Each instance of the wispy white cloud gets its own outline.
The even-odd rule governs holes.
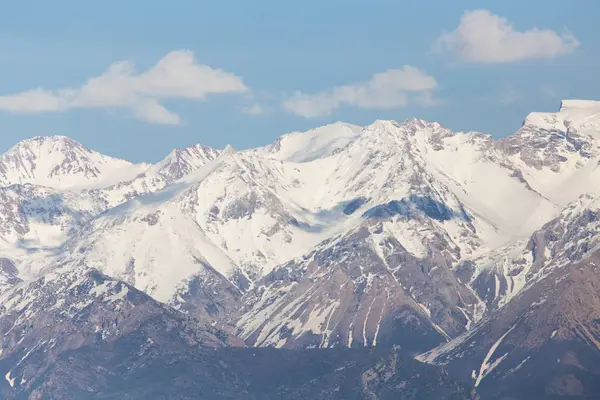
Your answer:
[[[262,115],[266,112],[265,111],[259,104],[254,104],[254,105],[247,107],[242,108],[241,112],[244,114],[249,115]]]
[[[467,11],[463,16],[457,29],[451,32],[442,34],[438,39],[436,45],[438,51],[454,53],[459,59],[467,62],[484,63],[506,63],[529,59],[553,58],[573,51],[579,46],[579,42],[570,32],[566,31],[561,34],[549,29],[541,29],[534,27],[525,31],[519,31],[505,18],[493,14],[486,10]]]
[[[350,106],[365,109],[390,109],[406,107],[413,99],[415,104],[423,106],[431,106],[439,103],[432,95],[437,86],[435,78],[412,66],[406,66],[402,69],[394,69],[373,75],[368,81],[334,87],[333,89],[312,94],[298,92],[283,103],[283,107],[290,112],[306,118],[330,115],[334,110],[344,106]],[[417,98],[412,99],[414,94],[420,94]]]
[[[114,63],[101,75],[90,79],[80,87],[46,90],[41,88],[10,95],[0,96],[0,110],[16,113],[37,113],[66,110],[78,108],[122,108],[130,110],[136,118],[150,123],[165,124],[178,124],[183,122],[178,115],[166,109],[159,101],[173,99],[205,100],[208,95],[220,93],[248,93],[249,89],[245,85],[240,77],[228,72],[197,63],[191,51],[182,50],[170,52],[146,72],[136,73],[133,62],[125,61]]]

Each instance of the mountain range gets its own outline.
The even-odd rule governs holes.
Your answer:
[[[0,157],[0,332],[0,393],[5,398],[224,398],[364,398],[375,399],[400,398],[596,398],[600,368],[600,132],[600,101],[564,100],[558,112],[529,114],[518,132],[498,140],[477,132],[453,132],[437,123],[421,120],[377,121],[365,128],[340,122],[305,132],[288,133],[265,147],[237,151],[230,146],[220,151],[200,144],[173,151],[157,164],[137,164],[102,155],[65,136],[38,137],[20,142]]]

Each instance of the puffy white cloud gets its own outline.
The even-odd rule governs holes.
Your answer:
[[[126,61],[114,63],[101,75],[90,79],[80,87],[51,90],[37,89],[6,96],[0,96],[0,109],[10,112],[33,113],[66,110],[77,108],[123,108],[131,110],[136,118],[150,123],[167,124],[178,124],[182,121],[178,115],[166,109],[159,101],[169,99],[205,100],[207,95],[221,93],[244,93],[249,91],[240,77],[225,71],[196,63],[192,52],[183,50],[170,52],[153,67],[143,73],[136,73],[133,63]]]
[[[415,102],[420,105],[430,106],[437,103],[431,93],[438,86],[435,78],[412,66],[406,66],[402,69],[394,69],[373,75],[369,81],[334,87],[333,89],[312,94],[298,92],[282,104],[285,109],[300,116],[307,118],[329,115],[335,110],[343,106],[351,106],[366,109],[391,109],[405,107],[412,98],[411,93],[421,93],[420,98]]]
[[[437,50],[455,53],[462,61],[482,63],[506,63],[529,59],[553,58],[573,51],[580,45],[575,37],[567,31],[561,34],[549,29],[541,29],[534,27],[525,31],[517,31],[509,21],[486,10],[465,12],[457,29],[451,32],[442,34],[437,41]]]
[[[1,109],[11,112],[32,112],[30,113],[49,111],[58,111],[61,107],[61,99],[51,92],[40,89],[36,89],[8,96],[0,96],[0,109]]]
[[[155,99],[147,98],[137,102],[134,111],[135,117],[139,119],[150,123],[174,125],[181,124],[182,122],[181,118],[176,114],[168,110]]]

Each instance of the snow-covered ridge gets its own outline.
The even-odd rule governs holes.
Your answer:
[[[110,157],[91,150],[74,140],[63,136],[42,136],[22,141],[10,149],[0,157],[0,182],[4,185],[28,183],[60,189],[68,189],[83,188],[93,186],[100,187],[131,178],[148,168],[149,164],[133,164],[127,161]]]
[[[530,125],[539,127],[546,130],[555,130],[561,132],[566,132],[570,128],[579,128],[583,127],[587,128],[585,132],[600,136],[600,101],[576,100],[562,100],[559,111],[551,113],[545,112],[534,112],[529,114],[526,119],[524,125]]]
[[[294,132],[281,136],[272,144],[266,147],[267,152],[274,158],[282,161],[299,162],[306,162],[329,155],[339,149],[344,147],[349,143],[358,137],[362,127],[341,122],[336,123],[309,130],[305,132]]]
[[[154,166],[156,172],[164,175],[168,177],[172,180],[176,180],[181,178],[190,172],[199,168],[218,157],[220,151],[198,143],[185,148],[179,148],[172,151],[161,161]]]
[[[237,152],[230,146],[221,151],[198,144],[170,152],[165,159],[155,165],[133,164],[96,153],[65,137],[37,138],[22,142],[0,158],[6,180],[49,186],[53,189],[31,188],[28,201],[13,198],[22,192],[6,191],[6,229],[1,248],[19,270],[18,278],[30,278],[35,272],[52,270],[55,265],[86,266],[99,269],[189,313],[209,294],[217,309],[211,317],[235,311],[239,297],[259,290],[261,279],[269,279],[270,295],[293,309],[302,307],[319,284],[321,293],[330,294],[329,282],[318,277],[329,272],[321,266],[333,263],[342,267],[335,276],[341,286],[349,276],[358,287],[364,282],[378,282],[368,290],[379,314],[368,304],[358,302],[364,334],[353,337],[356,342],[381,343],[387,328],[384,320],[380,332],[371,319],[392,315],[399,304],[407,304],[420,317],[428,319],[433,336],[450,337],[476,323],[488,305],[468,288],[471,276],[460,276],[454,269],[467,262],[477,262],[498,249],[529,238],[532,233],[560,214],[564,205],[600,182],[600,152],[591,151],[594,138],[588,132],[596,108],[567,102],[561,112],[542,114],[542,124],[555,124],[560,131],[531,123],[512,137],[498,141],[477,132],[455,133],[437,123],[412,118],[402,122],[379,120],[364,128],[342,123],[285,135],[269,146]],[[272,312],[286,316],[280,324],[318,335],[334,335],[327,326],[298,325],[295,313]],[[348,268],[347,253],[338,253],[341,238],[349,250],[360,244],[361,254],[355,261],[356,268]],[[349,322],[341,336],[347,338],[354,320],[345,316],[346,305],[330,317]],[[386,302],[379,292],[384,286],[407,293]],[[307,272],[301,289],[294,289],[300,266]],[[330,304],[341,304],[340,290],[333,290]],[[284,331],[275,342],[288,346]],[[264,315],[261,309],[250,309],[247,315]],[[274,288],[290,290],[283,298]],[[439,289],[442,280],[454,289]],[[490,293],[502,294],[497,284]],[[325,317],[317,306],[314,313]],[[370,272],[364,268],[369,257]]]
[[[581,109],[586,109],[593,108],[600,109],[600,101],[586,100],[578,100],[572,99],[574,100],[564,100],[561,102],[560,111],[564,111],[568,109],[576,108]]]

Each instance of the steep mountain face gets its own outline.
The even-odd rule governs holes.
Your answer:
[[[198,143],[190,147],[173,150],[167,157],[155,165],[151,166],[131,179],[123,179],[118,182],[106,187],[90,189],[89,192],[92,196],[104,202],[107,208],[113,207],[141,196],[161,190],[190,173],[199,169],[217,158],[220,152],[216,150]]]
[[[5,378],[0,388],[3,398],[25,397],[32,398],[61,398],[60,389],[54,386],[60,379],[55,375],[61,372],[54,363],[93,346],[108,348],[126,339],[131,347],[122,357],[128,358],[132,350],[138,353],[138,357],[132,365],[139,365],[152,356],[144,353],[152,353],[153,346],[160,346],[162,354],[177,354],[199,348],[212,348],[235,343],[228,335],[209,326],[203,326],[155,300],[131,286],[103,275],[96,270],[83,268],[75,269],[60,267],[36,280],[18,284],[1,295],[0,323],[1,339],[0,366]],[[84,378],[78,384],[80,388],[94,388],[86,373],[94,363],[73,375],[69,375],[69,379]],[[103,371],[107,378],[115,372]]]
[[[580,194],[588,192],[598,193],[597,189],[599,181],[598,160],[600,156],[600,102],[592,101],[568,100],[562,102],[558,113],[533,113],[527,116],[523,126],[516,134],[499,141],[499,147],[503,149],[521,172],[522,178],[528,182],[532,188],[562,207],[575,200]]]
[[[21,282],[23,281],[18,277],[19,273],[17,269],[11,260],[3,257],[0,261],[0,296],[6,291]]]
[[[245,303],[239,323],[241,337],[251,344],[260,346],[297,347],[367,346],[401,344],[405,350],[416,351],[440,343],[464,331],[477,314],[483,312],[482,305],[469,289],[460,283],[451,269],[452,255],[444,253],[448,238],[433,232],[423,244],[429,250],[421,257],[416,257],[401,244],[390,229],[395,224],[408,226],[420,223],[404,216],[396,216],[397,220],[381,222],[374,218],[365,220],[362,226],[345,234],[319,244],[315,250],[276,269],[256,284],[254,289],[245,296]]]
[[[43,187],[27,184],[23,185],[14,185],[0,188],[0,206],[2,210],[0,214],[0,232],[6,241],[14,242],[18,240],[26,241],[39,239],[43,240],[48,239],[43,236],[58,236],[59,232],[41,232],[40,229],[47,229],[51,226],[55,226],[57,230],[63,233],[63,240],[70,230],[88,221],[102,210],[100,206],[94,203],[92,199]],[[60,236],[55,242],[60,243]]]
[[[480,275],[472,282],[479,292],[489,292],[486,283],[493,282],[493,295],[487,303],[501,306],[473,330],[445,345],[421,356],[421,360],[448,366],[465,380],[470,376],[481,393],[512,398],[550,398],[575,395],[579,398],[593,398],[597,396],[600,359],[600,314],[600,281],[598,241],[600,214],[598,199],[585,194],[565,209],[560,216],[533,234],[529,241],[484,263]]]
[[[264,159],[253,152],[239,152],[229,149],[224,152],[217,165],[207,174],[202,174],[201,179],[192,175],[185,179],[195,183],[191,190],[184,192],[178,200],[184,213],[195,221],[212,241],[239,266],[250,279],[254,279],[275,266],[301,254],[315,244],[325,235],[318,232],[318,227],[312,227],[309,216],[299,203],[289,195],[290,188],[295,189],[294,182],[290,184],[281,164]]]
[[[207,164],[218,157],[220,151],[200,144],[199,143],[192,146],[174,150],[155,166],[156,173],[166,177],[169,182],[173,182],[198,169]]]
[[[21,277],[33,277],[47,265],[55,264],[67,254],[69,234],[82,239],[82,231],[94,231],[84,225],[108,208],[126,201],[163,188],[180,177],[199,168],[219,155],[218,151],[199,145],[174,150],[169,156],[155,166],[141,165],[137,166],[92,152],[73,140],[62,137],[36,138],[22,142],[10,150],[3,157],[13,162],[9,176],[25,176],[29,180],[40,181],[52,187],[29,184],[14,184],[0,188],[0,206],[2,210],[0,221],[0,248],[5,256],[19,268]],[[128,177],[123,165],[132,170],[146,170],[132,180],[106,185]],[[56,160],[60,160],[62,168],[55,167],[48,180],[39,178],[45,169],[50,168]],[[21,156],[17,163],[15,153]]]
[[[274,175],[270,167],[253,162],[251,155],[239,155],[231,148],[203,168],[188,175],[163,190],[139,198],[105,212],[71,237],[64,247],[68,249],[58,261],[74,265],[82,264],[92,266],[128,282],[145,291],[161,301],[170,302],[178,308],[216,317],[228,315],[230,310],[236,308],[238,299],[259,272],[258,268],[279,263],[291,252],[302,253],[294,248],[305,244],[292,242],[292,234],[297,233],[296,238],[308,235],[274,192],[278,181],[269,178]],[[207,294],[218,291],[207,300]],[[200,311],[196,308],[198,304],[204,304]]]
[[[41,268],[61,253],[61,246],[71,233],[84,225],[103,210],[103,205],[90,196],[28,184],[17,184],[0,188],[0,250],[8,262],[18,268],[21,278],[34,278]]]
[[[457,383],[443,370],[417,362],[396,350],[380,349],[295,351],[283,353],[265,349],[233,349],[243,343],[227,333],[197,320],[191,319],[121,281],[108,277],[93,269],[59,266],[35,281],[17,284],[0,296],[0,370],[5,378],[0,381],[0,395],[6,399],[89,399],[93,398],[136,399],[158,398],[181,399],[300,399],[307,398],[324,399],[403,398],[476,399],[469,389]]]
[[[322,180],[321,191],[295,198],[310,207],[311,203],[330,210],[321,211],[329,223],[340,227],[342,233],[324,241],[301,257],[281,265],[255,284],[252,290],[244,296],[244,307],[237,323],[240,335],[253,345],[282,347],[329,346],[368,346],[379,343],[400,344],[413,351],[439,343],[461,334],[484,315],[487,306],[466,284],[464,260],[484,254],[499,245],[519,236],[529,226],[535,226],[546,216],[556,214],[557,207],[516,177],[506,158],[489,138],[476,134],[454,135],[439,125],[411,119],[403,124],[379,121],[363,130],[360,137],[334,155],[314,162]],[[501,186],[503,205],[495,198],[479,200],[478,196],[491,185],[485,174],[494,175],[496,188],[489,189],[493,193]],[[509,215],[517,199],[529,214],[525,218],[518,209]],[[313,177],[296,166],[305,182]],[[459,163],[458,143],[466,154]],[[496,205],[502,212],[488,212]],[[474,163],[479,167],[473,171],[469,170]]]

